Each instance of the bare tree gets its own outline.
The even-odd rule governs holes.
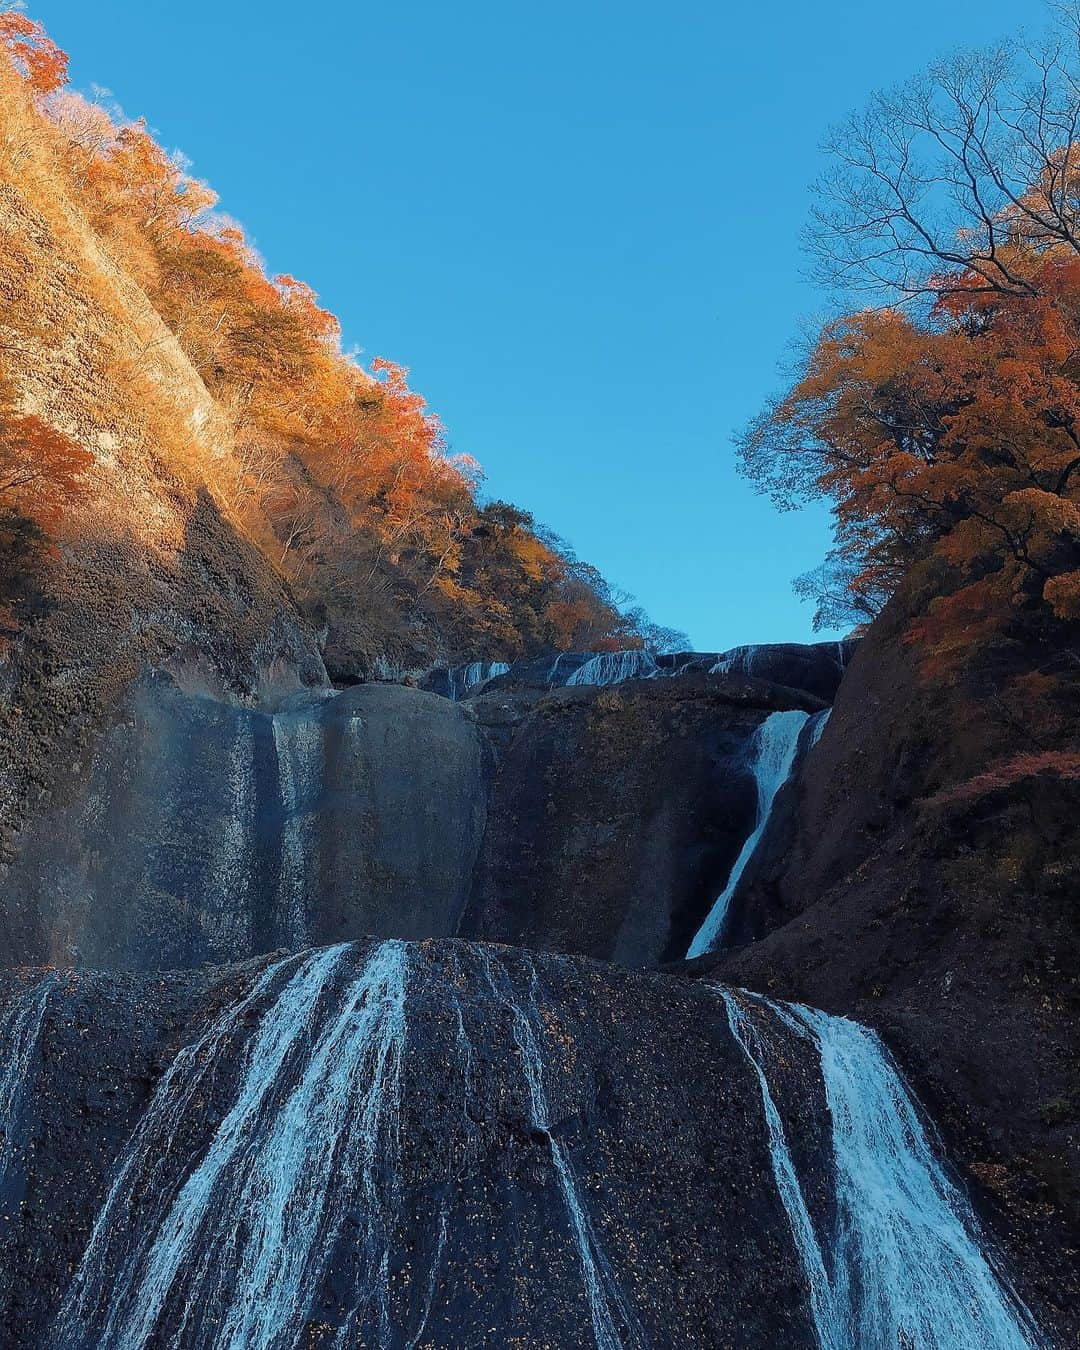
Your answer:
[[[796,595],[815,604],[813,627],[816,632],[825,629],[838,629],[853,633],[862,632],[881,611],[889,597],[890,589],[877,582],[859,558],[849,555],[840,547],[831,549],[823,563],[794,579],[793,588]]]
[[[1056,27],[1044,41],[1007,43],[988,50],[956,55],[933,66],[925,76],[880,95],[833,131],[824,146],[834,163],[815,187],[818,202],[808,233],[808,245],[818,261],[818,277],[847,291],[868,292],[892,301],[939,295],[962,284],[968,290],[1014,294],[1037,294],[1038,280],[1019,265],[1021,252],[1080,254],[1080,6],[1058,7]]]

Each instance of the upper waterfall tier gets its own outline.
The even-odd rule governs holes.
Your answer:
[[[799,717],[822,706],[811,694],[766,682],[695,677],[630,681],[615,688],[584,684],[550,690],[500,688],[457,702],[389,682],[294,695],[274,705],[250,707],[191,693],[161,674],[144,679],[66,791],[24,836],[18,859],[0,884],[0,960],[133,969],[174,968],[368,935],[416,939],[459,934],[573,950],[634,965],[681,956],[753,826],[754,788],[745,753],[757,727],[772,713],[794,708]]]
[[[566,652],[511,663],[475,661],[467,664],[432,670],[424,680],[424,688],[455,700],[487,692],[529,688],[545,689],[580,686],[608,686],[633,680],[672,678],[691,675],[719,677],[730,676],[758,679],[800,690],[830,702],[858,643],[854,640],[810,644],[782,643],[741,646],[722,653],[679,652],[655,655],[643,649],[597,652]]]

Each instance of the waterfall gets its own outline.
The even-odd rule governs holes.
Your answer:
[[[830,718],[833,709],[829,708],[814,714],[809,723],[809,739],[807,747],[807,752],[813,749],[818,743]]]
[[[31,1065],[41,1033],[49,995],[56,976],[50,972],[35,984],[15,997],[8,1005],[0,1019],[0,1046],[4,1052],[0,1064],[0,1191],[1,1195],[16,1149],[16,1139],[19,1122],[26,1104],[31,1077]]]
[[[558,684],[559,680],[559,669],[565,653],[558,653],[548,673],[547,682],[550,686],[554,686]]]
[[[1021,1350],[1037,1342],[1028,1313],[994,1272],[983,1250],[979,1225],[967,1196],[952,1182],[934,1153],[920,1114],[879,1038],[856,1023],[798,1006],[791,1011],[816,1041],[832,1120],[838,1211],[837,1268],[849,1274],[840,1289],[857,1345],[911,1342],[944,1350]]]
[[[709,670],[708,674],[723,675],[735,673],[751,676],[759,647],[755,645],[744,645],[733,648],[722,654]]]
[[[809,715],[800,711],[773,712],[756,730],[752,739],[750,765],[756,783],[757,805],[755,828],[745,842],[734,864],[723,892],[717,899],[691,944],[686,959],[697,957],[717,948],[720,943],[730,904],[742,875],[764,833],[775,796],[790,774],[796,755],[800,735]]]
[[[525,957],[530,971],[532,994],[527,1009],[518,998],[501,968],[502,980],[495,980],[487,954],[479,953],[492,991],[511,1013],[512,1034],[524,1068],[533,1128],[545,1136],[575,1242],[597,1350],[644,1350],[645,1336],[621,1289],[582,1197],[572,1161],[560,1140],[553,1135],[550,1107],[543,1081],[543,1059],[534,1022],[539,1016],[535,994],[537,975],[533,962]]]
[[[770,1089],[764,1066],[768,1053],[755,1024],[732,992],[721,988],[719,992],[725,1004],[732,1034],[755,1071],[763,1105],[774,1177],[802,1264],[808,1285],[813,1321],[822,1350],[842,1350],[846,1343],[841,1316],[838,1311],[823,1256],[787,1140],[781,1118]]]
[[[451,668],[447,674],[450,698],[455,702],[464,698],[473,690],[489,680],[508,673],[510,668],[508,664],[500,661],[492,662],[475,661],[464,666]]]
[[[57,1324],[54,1344],[131,1350],[158,1343],[273,1350],[296,1343],[349,1208],[360,1196],[362,1254],[348,1327],[374,1314],[382,1326],[388,1321],[388,1212],[393,1202],[398,1107],[405,1028],[405,944],[385,941],[374,946],[361,970],[336,994],[349,944],[278,962],[188,1050],[182,1051],[160,1084],[124,1155]],[[217,1062],[287,965],[296,969],[269,1005],[248,1042],[231,1103],[187,1176],[171,1176],[189,1164],[182,1141],[197,1134]]]
[[[310,814],[317,799],[323,766],[323,729],[315,708],[307,708],[275,714],[272,720],[273,734],[278,770],[282,819],[276,916],[280,939],[285,945],[296,948],[305,944],[307,931],[309,877],[317,871],[315,827]]]
[[[659,668],[652,654],[643,648],[594,655],[570,675],[565,682],[567,686],[587,685],[596,686],[606,686],[637,678],[653,678],[659,674]]]
[[[214,950],[223,952],[248,951],[252,949],[252,897],[255,881],[251,865],[250,843],[255,834],[259,808],[257,797],[255,731],[251,715],[243,714],[238,720],[229,750],[225,773],[229,796],[229,808],[220,819],[211,861],[211,871],[207,880],[208,892],[219,900],[218,907],[200,912],[200,923],[211,939]]]
[[[761,1092],[775,1177],[807,1279],[815,1327],[823,1350],[858,1350],[862,1347],[902,1346],[930,1350],[1029,1350],[1042,1344],[1029,1313],[990,1262],[972,1205],[938,1160],[918,1108],[879,1038],[857,1023],[798,1005],[782,1006],[755,995],[746,995],[761,1011],[816,1048],[832,1125],[832,1158],[836,1211],[828,1249],[830,1278],[768,1084],[765,1046],[737,997],[721,989],[734,1035],[756,1071]]]
[[[402,1126],[410,944],[384,940],[357,967],[351,943],[289,956],[266,967],[169,1066],[121,1156],[49,1340],[52,1350],[144,1350],[157,1345],[215,1350],[283,1350],[301,1344],[314,1317],[327,1346],[420,1344],[438,1303],[438,1276],[450,1250],[455,1216],[445,1195],[435,1212],[432,1249],[408,1342],[393,1302],[398,1291],[395,1258],[408,1217],[402,1202]],[[645,1350],[645,1337],[613,1273],[566,1145],[556,1137],[545,1080],[544,1035],[536,969],[529,961],[524,991],[495,954],[475,948],[478,972],[508,1014],[530,1123],[544,1141],[581,1274],[584,1303],[598,1350]],[[455,955],[455,973],[433,988],[437,1005],[448,1013],[449,1057],[460,1076],[462,1126],[471,1132],[480,1065],[470,1041],[458,988],[471,974]],[[314,1304],[333,1270],[335,1310],[329,1320]]]

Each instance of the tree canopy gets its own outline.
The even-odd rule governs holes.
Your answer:
[[[832,505],[837,543],[824,568],[797,583],[818,598],[822,618],[867,621],[915,564],[933,558],[941,593],[916,631],[931,646],[947,647],[960,627],[971,637],[1003,629],[1019,610],[1071,621],[1080,615],[1080,21],[1066,13],[1045,42],[953,57],[902,88],[879,96],[829,138],[832,167],[820,182],[810,241],[824,278],[878,302],[828,321],[821,329],[789,389],[767,407],[739,439],[746,473],[784,507],[815,497]]]
[[[20,126],[27,102],[57,188],[86,220],[105,252],[140,286],[209,391],[226,424],[230,451],[214,466],[215,487],[311,610],[332,627],[359,613],[387,637],[427,633],[415,650],[441,643],[444,655],[515,657],[543,647],[635,647],[655,635],[641,611],[629,614],[600,577],[524,514],[482,501],[480,468],[470,456],[450,452],[444,430],[397,362],[377,357],[365,366],[342,348],[340,324],[305,283],[288,274],[270,276],[240,226],[217,210],[217,194],[157,143],[145,124],[66,88],[67,58],[37,23],[15,9],[0,13],[0,44],[19,79],[7,78],[4,88],[21,87]],[[5,420],[0,458],[24,475],[27,456],[43,468],[21,481],[20,501],[36,500],[34,519],[41,532],[56,524],[54,508],[75,504],[74,482],[94,459],[39,422],[18,416],[15,396]],[[32,304],[23,304],[13,326],[25,329]]]

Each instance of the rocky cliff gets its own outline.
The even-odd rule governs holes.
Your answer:
[[[449,936],[457,932],[484,832],[491,754],[480,731],[462,708],[430,694],[393,685],[362,685],[339,694],[326,688],[251,707],[184,690],[163,674],[140,681],[81,772],[26,831],[20,855],[4,882],[0,930],[10,960],[149,970],[236,960],[277,948],[371,934],[407,938]]]
[[[881,1344],[887,1328],[931,1329],[935,1346],[1025,1345],[1029,1315],[983,1254],[975,1217],[935,1161],[913,1107],[879,1045],[848,1025],[752,1001],[706,985],[476,944],[387,942],[328,948],[184,977],[28,973],[4,979],[0,1019],[20,1053],[0,1079],[7,1107],[2,1168],[3,1323],[10,1346],[207,1346],[426,1345],[796,1347],[814,1344]],[[847,1082],[832,1063],[837,1049],[861,1061],[860,1097],[849,1133],[833,1096]],[[876,1229],[862,1161],[870,1148],[879,1162],[873,1193],[905,1198],[888,1231]]]
[[[1061,767],[1076,742],[1076,693],[1065,647],[1016,646],[975,656],[948,680],[926,676],[918,649],[905,642],[907,597],[902,596],[871,630],[851,664],[820,742],[776,800],[769,828],[736,898],[727,952],[701,962],[708,974],[858,1018],[880,1029],[933,1109],[968,1180],[1032,1272],[1051,1315],[1075,1333],[1079,1287],[1075,1257],[1080,1229],[1080,1143],[1076,1132],[1080,1095],[1075,1026],[1080,999],[1080,935],[1075,898],[1080,889],[1077,782]],[[1049,703],[1028,696],[1032,674],[1067,672]]]
[[[0,648],[0,856],[10,858],[22,823],[88,744],[141,673],[149,667],[168,668],[180,679],[240,698],[256,698],[326,681],[318,644],[299,614],[287,586],[234,511],[223,487],[232,480],[233,448],[225,419],[175,337],[134,279],[105,248],[58,173],[54,142],[5,57],[0,60],[0,110],[5,136],[0,165],[0,238],[5,262],[0,321],[5,334],[3,379],[20,390],[21,406],[93,453],[81,501],[64,511],[43,583],[45,596],[33,619]]]
[[[90,752],[25,831],[19,855],[0,884],[0,931],[10,960],[149,970],[239,959],[289,945],[373,935],[411,939],[459,934],[649,966],[683,954],[748,835],[755,807],[746,749],[758,725],[775,710],[823,708],[815,693],[728,670],[709,674],[721,661],[713,656],[679,668],[678,678],[634,678],[615,684],[549,685],[530,664],[508,668],[461,701],[390,683],[314,690],[249,704],[157,671],[140,678]],[[831,650],[790,648],[774,671],[830,694],[839,674]],[[583,659],[559,661],[564,670],[585,669]]]

